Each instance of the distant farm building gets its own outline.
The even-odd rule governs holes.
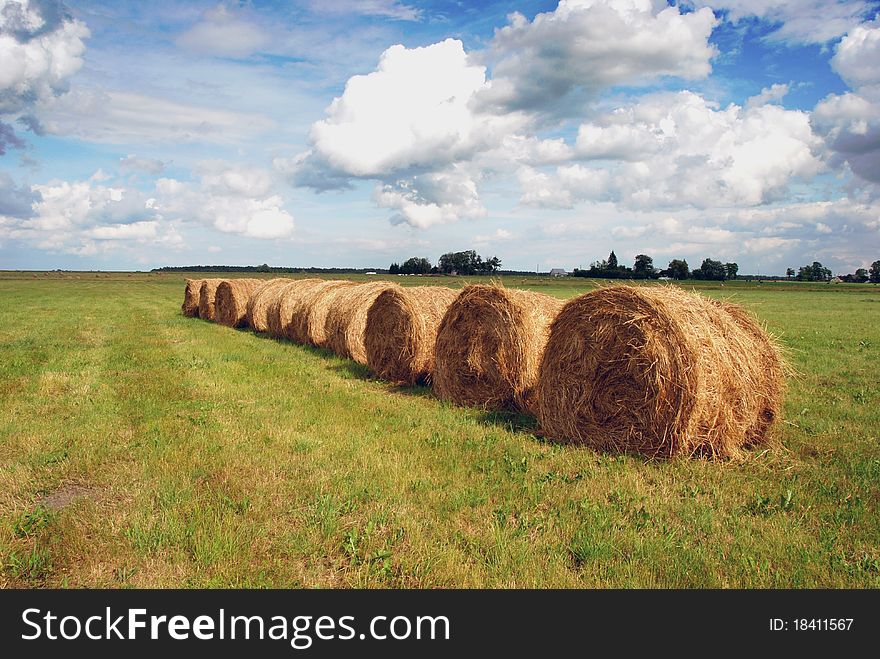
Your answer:
[[[550,270],[550,276],[553,277],[562,277],[567,276],[568,273],[567,273],[565,269],[559,268],[555,268]]]

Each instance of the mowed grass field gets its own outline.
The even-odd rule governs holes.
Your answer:
[[[372,378],[366,369],[330,353],[181,316],[182,275],[2,273],[0,288],[0,587],[759,587],[880,587],[880,287],[784,283],[703,285],[701,292],[741,303],[753,311],[780,337],[799,376],[790,382],[784,422],[776,426],[773,446],[752,452],[743,462],[720,463],[683,459],[662,463],[545,442],[530,418],[461,408],[435,400],[427,388],[398,388]],[[590,289],[595,281],[506,277],[503,283],[567,298]],[[462,285],[461,279],[421,279],[394,278],[404,284]]]

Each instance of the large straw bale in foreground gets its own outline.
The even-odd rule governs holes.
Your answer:
[[[279,288],[286,285],[292,281],[291,279],[279,278],[273,278],[262,282],[252,293],[247,304],[247,325],[256,331],[261,332],[268,332],[268,312],[271,304],[275,297],[274,294]]]
[[[340,356],[350,358],[361,364],[367,365],[367,358],[364,343],[364,332],[366,325],[368,311],[378,296],[384,291],[394,288],[400,288],[397,284],[385,281],[379,281],[352,286],[339,291],[329,308],[325,324],[326,346]]]
[[[633,452],[661,458],[696,454],[722,458],[735,456],[744,445],[763,408],[767,383],[755,338],[716,302],[673,286],[630,287],[618,286],[594,291],[569,301],[554,321],[540,371],[536,395],[536,409],[543,434],[561,441],[585,444],[601,450]]]
[[[267,314],[268,326],[268,333],[277,338],[289,338],[290,325],[293,315],[294,307],[304,294],[314,286],[324,282],[326,280],[311,278],[291,281],[273,291]]]
[[[437,333],[440,323],[448,308],[461,291],[439,286],[406,287],[396,287],[387,289],[379,294],[367,313],[364,342],[368,365],[375,374],[387,380],[411,385],[428,380],[434,369],[434,353]]]
[[[204,281],[203,279],[186,279],[185,292],[184,301],[181,308],[183,315],[190,317],[199,317],[199,294],[201,286]]]
[[[346,289],[358,285],[352,281],[332,280],[310,287],[293,306],[289,328],[289,337],[297,343],[308,344],[321,347],[325,346],[325,327],[327,315],[336,296]]]
[[[263,280],[257,279],[231,279],[222,281],[217,287],[216,298],[216,316],[217,322],[233,328],[242,327],[247,324],[247,308],[252,292],[263,284]]]
[[[225,280],[218,278],[209,278],[202,281],[199,291],[199,317],[206,320],[214,322],[216,320],[215,313],[216,292],[218,285]]]
[[[472,285],[465,288],[449,307],[439,327],[435,349],[435,366],[432,378],[433,388],[439,397],[463,405],[472,405],[492,409],[513,409],[528,410],[551,322],[562,306],[562,301],[542,294],[490,285]]]

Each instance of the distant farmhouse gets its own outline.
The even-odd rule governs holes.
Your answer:
[[[549,273],[551,277],[563,277],[568,275],[565,269],[559,268],[552,268]]]

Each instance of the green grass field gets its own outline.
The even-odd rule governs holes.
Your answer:
[[[783,423],[776,425],[773,446],[752,452],[744,462],[720,463],[684,459],[661,463],[548,443],[536,436],[532,419],[460,408],[437,401],[426,388],[400,389],[372,378],[366,369],[329,353],[181,316],[183,277],[168,275],[2,273],[0,288],[0,587],[880,587],[880,287],[778,283],[701,286],[708,296],[730,298],[752,309],[779,336],[800,376],[790,382]],[[566,298],[591,289],[593,281],[507,278],[503,282]],[[426,283],[418,278],[399,278],[405,284]]]

